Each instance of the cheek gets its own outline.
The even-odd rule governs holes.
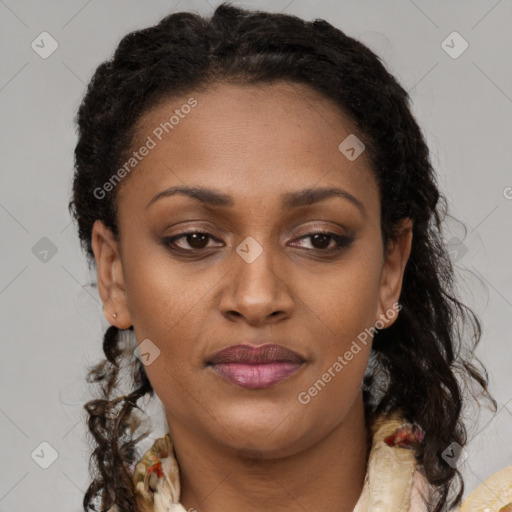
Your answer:
[[[205,275],[199,272],[193,272],[183,264],[171,263],[164,249],[156,248],[153,244],[153,248],[146,251],[133,252],[127,259],[125,266],[125,277],[127,300],[132,322],[136,327],[141,336],[158,339],[163,343],[169,342],[181,329],[197,322],[201,302],[217,281],[211,276]]]
[[[317,332],[318,339],[323,341],[325,354],[332,358],[333,352],[342,352],[363,332],[374,325],[378,308],[379,286],[379,273],[375,265],[371,266],[362,259],[351,263],[345,262],[324,279],[316,281],[316,285],[312,286],[311,281],[303,284],[301,293],[304,305],[310,319],[310,328]]]
[[[136,337],[139,344],[144,343],[157,354],[158,358],[146,368],[146,372],[158,396],[160,389],[165,397],[170,393],[177,397],[178,389],[187,396],[187,389],[181,389],[181,383],[187,383],[187,388],[193,382],[194,374],[202,368],[204,346],[199,343],[204,340],[208,314],[211,309],[211,293],[219,283],[221,275],[215,275],[211,272],[200,272],[192,269],[192,265],[172,264],[164,252],[157,249],[153,252],[149,250],[144,254],[133,252],[127,259],[127,274],[126,285],[129,309]],[[158,253],[163,252],[163,256]]]
[[[297,401],[304,417],[317,418],[322,418],[322,425],[326,428],[335,425],[349,413],[355,401],[361,394],[362,385],[370,351],[370,345],[359,344],[359,348],[348,349],[350,360],[345,357],[346,351],[340,351],[327,360],[325,364],[319,371],[315,372],[313,377],[300,392],[297,396]]]

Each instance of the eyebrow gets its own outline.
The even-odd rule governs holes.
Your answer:
[[[286,209],[290,209],[298,207],[311,205],[331,197],[340,197],[351,201],[366,217],[366,210],[362,202],[354,196],[345,190],[334,187],[322,187],[320,188],[308,188],[297,191],[284,193],[282,196],[282,207]],[[174,186],[161,191],[154,196],[145,207],[146,211],[153,204],[160,199],[178,194],[193,198],[205,204],[216,207],[234,207],[235,203],[233,197],[227,194],[213,189],[196,186]]]

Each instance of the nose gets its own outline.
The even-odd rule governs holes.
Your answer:
[[[286,276],[285,262],[277,263],[277,257],[273,255],[271,250],[265,250],[257,251],[257,256],[251,255],[250,251],[255,251],[253,246],[246,254],[240,246],[233,256],[233,265],[228,273],[225,287],[222,291],[220,306],[221,313],[230,320],[243,319],[249,324],[255,326],[271,321],[275,322],[291,316],[294,306],[294,302]],[[246,257],[247,253],[251,257]]]

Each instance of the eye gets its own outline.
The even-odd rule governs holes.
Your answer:
[[[208,248],[208,240],[216,240],[210,233],[201,231],[188,231],[164,239],[164,245],[168,247],[172,250],[184,252],[193,253]],[[331,232],[325,231],[318,231],[302,236],[297,240],[311,239],[312,250],[327,253],[337,252],[347,248],[352,244],[354,238],[351,238]],[[183,239],[184,244],[188,244],[188,248],[178,245],[177,242]]]
[[[311,239],[312,250],[328,253],[340,251],[349,247],[352,243],[354,239],[331,232],[323,231],[310,233],[299,238],[298,240]],[[333,241],[335,245],[331,245]]]
[[[189,231],[164,239],[164,244],[172,249],[176,246],[178,251],[189,252],[199,251],[207,247],[207,241],[210,239],[214,239],[212,235],[206,232],[198,231]],[[184,242],[189,245],[190,249],[185,247],[181,247],[176,244],[176,241],[180,240],[184,238]]]

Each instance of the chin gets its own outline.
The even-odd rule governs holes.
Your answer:
[[[255,402],[249,405],[234,404],[227,410],[216,408],[219,412],[218,417],[222,426],[217,431],[223,442],[247,457],[272,458],[286,456],[302,442],[307,430],[303,411],[299,422],[297,416],[298,410],[294,411],[280,403],[272,403],[264,402],[259,404]]]

